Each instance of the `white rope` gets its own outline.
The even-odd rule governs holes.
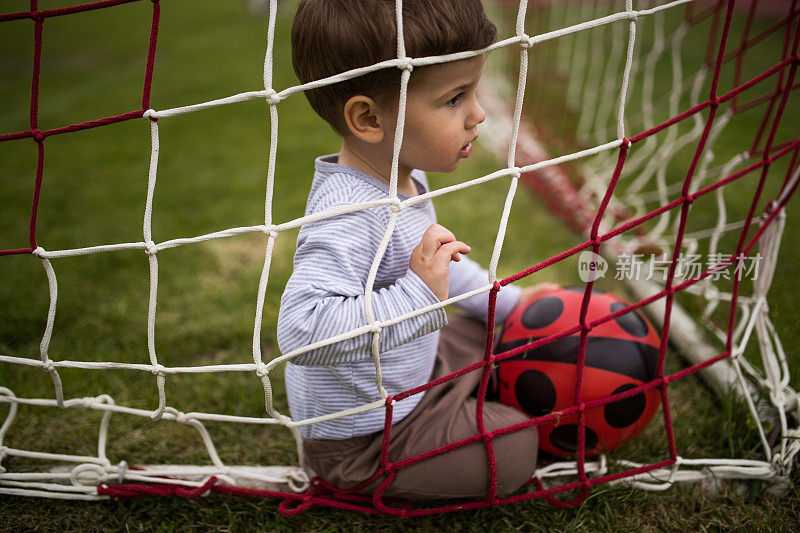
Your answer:
[[[157,121],[149,120],[151,133],[151,152],[147,192],[143,225],[143,237],[146,245],[144,251],[148,255],[150,282],[148,305],[147,338],[148,352],[151,364],[151,370],[156,377],[156,382],[158,393],[158,409],[151,415],[155,421],[163,416],[166,405],[165,378],[163,367],[159,364],[155,348],[155,328],[158,286],[158,261],[156,255],[157,251],[152,240],[152,208],[157,176],[159,152],[159,134]],[[145,113],[145,119],[151,119],[152,115],[149,111]]]
[[[620,92],[618,113],[617,116],[617,138],[621,139],[625,138],[625,108],[627,100],[627,93],[633,61],[633,57],[636,39],[636,18],[630,18],[629,27],[629,36],[626,60],[623,77],[622,86]],[[633,13],[632,0],[626,0],[626,12]]]
[[[39,247],[32,254],[40,257],[47,276],[50,297],[45,331],[40,344],[40,353],[43,369],[50,373],[54,386],[56,398],[59,406],[63,406],[63,389],[60,377],[53,362],[49,358],[48,353],[49,345],[51,340],[56,311],[57,297],[58,293],[57,278],[50,262],[46,257],[42,257],[43,248]]]
[[[373,289],[379,267],[395,228],[399,209],[399,200],[397,195],[399,172],[399,156],[401,148],[405,124],[405,114],[410,76],[413,69],[413,65],[406,55],[403,27],[403,5],[402,0],[396,0],[395,5],[395,19],[397,39],[396,47],[397,57],[397,67],[402,70],[398,106],[397,120],[393,142],[392,160],[390,169],[388,201],[392,211],[383,237],[373,259],[365,286],[365,297],[364,302],[365,318],[372,333],[371,352],[375,367],[375,386],[383,404],[388,396],[383,384],[380,356],[380,334],[383,326],[378,325],[374,313],[372,303]]]
[[[528,50],[531,46],[529,38],[525,38],[525,20],[527,8],[527,0],[521,0],[517,14],[516,31],[517,36],[521,38],[520,45],[520,64],[516,96],[513,115],[510,138],[508,144],[508,153],[506,163],[512,177],[500,221],[488,269],[489,277],[488,281],[493,285],[497,279],[497,270],[503,243],[507,230],[507,226],[514,197],[516,193],[518,181],[521,175],[520,171],[516,166],[516,150],[527,80],[528,60]]]

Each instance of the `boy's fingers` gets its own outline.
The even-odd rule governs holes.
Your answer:
[[[440,261],[448,263],[452,260],[459,261],[460,259],[460,253],[468,253],[472,250],[468,245],[460,241],[453,241],[442,245],[436,253],[434,257],[434,261]]]
[[[437,251],[442,244],[451,242],[456,240],[455,235],[450,231],[438,224],[432,224],[424,233],[421,241],[423,254],[427,257],[432,257]]]

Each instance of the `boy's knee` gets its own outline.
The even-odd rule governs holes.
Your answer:
[[[538,452],[538,429],[534,426],[528,426],[495,437],[492,441],[496,463],[498,484],[498,495],[508,494],[515,491],[530,480],[534,474],[537,462]],[[503,408],[503,423],[495,428],[512,426],[530,419],[515,409],[507,406],[503,406],[497,405]]]
[[[534,427],[527,427],[508,434],[503,435],[494,439],[495,456],[497,460],[498,494],[502,495],[512,493],[529,481],[534,474],[537,462],[538,448],[538,430]]]

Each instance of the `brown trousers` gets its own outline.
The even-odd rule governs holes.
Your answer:
[[[479,369],[427,390],[420,402],[408,416],[392,426],[389,460],[393,462],[423,453],[478,434],[476,419],[476,398],[470,396],[480,380],[481,373]],[[413,498],[486,497],[490,481],[486,449],[483,440],[475,442],[400,469],[383,495]],[[342,440],[303,440],[303,446],[306,457],[306,466],[327,482],[342,489],[349,489],[370,478],[380,466],[383,431]],[[533,476],[537,458],[538,432],[534,426],[495,437],[492,441],[497,469],[498,495],[511,494]],[[486,326],[482,323],[464,316],[449,314],[449,325],[442,329],[432,379],[452,373],[483,358]],[[488,432],[529,420],[526,415],[512,407],[488,401],[484,405],[484,427]],[[382,476],[359,492],[370,493],[386,478]]]

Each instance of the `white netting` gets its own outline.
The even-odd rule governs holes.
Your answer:
[[[687,19],[667,21],[661,5],[638,13],[652,13],[652,35],[645,48],[623,47],[622,25],[603,25],[579,34],[574,40],[560,40],[552,52],[554,67],[542,74],[562,77],[566,104],[576,116],[571,138],[581,145],[602,143],[616,127],[618,138],[624,136],[624,120],[629,128],[640,133],[658,125],[655,109],[666,106],[668,118],[702,103],[715,65],[703,64],[694,74],[685,75],[681,50],[692,23]],[[757,429],[766,461],[694,460],[680,458],[675,468],[653,473],[654,483],[643,477],[634,484],[651,489],[667,488],[675,481],[703,481],[741,477],[771,478],[788,473],[799,450],[799,395],[791,386],[788,358],[770,318],[767,296],[776,268],[786,217],[782,209],[772,221],[773,211],[800,180],[800,169],[795,169],[767,210],[752,222],[759,229],[764,222],[772,222],[759,240],[755,274],[751,294],[736,294],[740,318],[733,333],[730,362],[723,360],[703,370],[720,396],[736,395],[748,408]],[[701,364],[724,350],[728,324],[713,320],[715,309],[730,307],[733,294],[722,284],[732,276],[724,271],[733,254],[723,254],[720,242],[726,233],[740,232],[745,225],[745,213],[727,213],[724,187],[716,188],[716,215],[713,227],[682,234],[681,252],[688,258],[699,258],[702,250],[709,260],[687,277],[695,277],[706,268],[718,265],[719,272],[683,289],[703,301],[702,313],[693,319],[678,306],[673,308],[671,339],[692,364]],[[623,189],[610,198],[609,209],[618,219],[601,221],[601,232],[609,232],[616,225],[639,218],[674,200],[682,189],[684,175],[667,175],[682,148],[696,146],[707,122],[698,114],[693,114],[691,129],[666,128],[664,136],[649,135],[625,163],[622,175],[630,178]],[[624,232],[604,252],[609,261],[629,262],[621,277],[638,298],[644,299],[660,292],[665,276],[646,276],[645,269],[659,270],[657,257],[632,272],[635,261],[648,256],[643,249],[670,253],[680,229],[680,210],[667,210],[644,233]],[[550,194],[559,194],[566,181],[581,179],[582,186],[571,194],[577,226],[591,224],[591,215],[605,197],[610,173],[616,163],[617,153],[605,150],[581,165],[575,177],[556,170],[539,178],[550,181]],[[715,143],[737,111],[732,107],[718,117],[711,129],[689,190],[690,195],[758,161],[764,154],[745,150],[713,168]],[[539,16],[548,28],[577,26],[588,18],[603,19],[614,15],[615,2],[541,2]],[[499,82],[484,93],[491,102],[495,151],[505,143],[502,100],[511,90]],[[547,160],[547,136],[537,132],[539,124],[533,118],[518,143],[527,148],[523,161]],[[640,110],[623,120],[624,101],[608,98],[621,79],[622,92],[634,85],[642,93]],[[672,85],[653,89],[658,61],[670,65]],[[742,35],[739,55],[769,34]],[[721,344],[713,346],[698,324],[705,324]],[[663,304],[649,311],[662,323],[664,310]],[[798,14],[787,1],[786,16],[790,22]],[[574,468],[568,464],[548,467],[574,473]],[[747,348],[759,359],[757,364],[744,357]],[[784,89],[780,84],[771,99],[776,101]],[[633,41],[636,24],[631,20],[629,35]],[[792,24],[785,23],[785,33],[792,36]],[[670,259],[660,265],[664,275]],[[783,58],[791,55],[784,44]],[[771,428],[773,435],[768,439],[765,428]],[[594,468],[604,473],[601,463]],[[771,65],[761,62],[764,71]],[[762,98],[764,108],[770,100]]]
[[[144,118],[150,126],[151,148],[142,241],[57,250],[35,249],[32,255],[41,261],[49,283],[50,304],[38,359],[0,355],[0,364],[39,367],[53,377],[54,398],[18,398],[11,389],[0,387],[0,401],[9,405],[9,413],[0,430],[0,462],[11,456],[65,464],[63,471],[11,472],[0,468],[0,493],[83,499],[99,498],[95,486],[126,481],[176,483],[161,476],[194,479],[186,483],[200,486],[213,474],[225,483],[247,486],[283,485],[300,492],[309,486],[297,427],[385,406],[387,395],[382,385],[378,345],[383,328],[493,289],[512,205],[521,175],[573,161],[587,160],[585,185],[579,193],[590,211],[604,194],[609,175],[632,122],[625,116],[630,84],[636,80],[648,91],[650,74],[659,56],[680,48],[679,31],[668,44],[663,30],[656,29],[656,41],[643,64],[636,47],[638,22],[646,17],[659,20],[662,13],[682,7],[691,0],[678,0],[635,10],[631,0],[621,6],[598,3],[550,13],[562,28],[530,36],[526,27],[527,1],[520,0],[514,33],[481,51],[422,58],[407,58],[402,34],[402,1],[396,0],[398,33],[397,58],[309,83],[277,90],[273,86],[273,54],[278,0],[270,0],[263,90],[242,92],[225,98],[168,109],[145,111]],[[389,195],[379,201],[330,210],[284,222],[272,220],[280,102],[303,91],[349,79],[382,68],[402,69],[399,105]],[[271,126],[263,225],[228,228],[203,235],[154,242],[151,234],[153,197],[156,189],[159,158],[159,125],[169,118],[250,100],[263,100],[268,106]],[[502,139],[507,165],[492,173],[401,201],[397,194],[398,156],[402,140],[408,82],[416,67],[463,59],[506,48],[519,50],[519,76],[515,96],[501,106],[509,111],[504,135],[485,135]],[[366,323],[356,329],[265,361],[260,344],[264,305],[273,251],[281,233],[313,221],[378,206],[390,206],[392,213],[365,287]],[[159,280],[158,255],[162,250],[251,233],[266,235],[267,245],[256,298],[251,363],[189,366],[165,366],[156,350],[156,320]],[[428,307],[383,321],[375,320],[371,298],[376,273],[400,211],[418,203],[501,178],[509,178],[509,188],[489,266],[486,286]],[[146,254],[151,274],[147,325],[148,361],[137,364],[50,359],[48,353],[57,307],[58,288],[55,259],[116,252],[135,249]],[[618,480],[658,491],[677,481],[735,477],[773,480],[785,478],[798,451],[798,395],[789,387],[787,358],[767,314],[766,295],[775,261],[782,226],[772,225],[777,229],[764,236],[760,246],[768,274],[759,279],[752,296],[738,300],[747,314],[737,328],[732,359],[739,384],[746,388],[744,375],[767,391],[780,425],[781,439],[776,449],[769,444],[761,428],[765,460],[755,460],[678,458],[673,467]],[[274,408],[271,374],[279,365],[303,353],[364,334],[372,334],[377,387],[381,400],[313,419],[294,420]],[[559,48],[559,68],[569,70],[568,101],[580,111],[580,131],[589,132],[581,140],[589,147],[546,160],[521,164],[518,149],[532,141],[521,134],[529,53],[545,42],[575,35],[574,50]],[[105,454],[108,428],[113,414],[138,416],[163,423],[177,422],[195,428],[208,452],[210,465],[199,467],[164,466],[131,471],[124,462],[114,465]],[[102,411],[96,456],[45,453],[4,447],[3,440],[11,428],[19,405]],[[256,374],[263,384],[266,417],[248,417],[202,412],[181,412],[169,405],[165,376],[213,372],[246,372]],[[290,429],[297,443],[298,463],[290,467],[240,468],[222,463],[204,423],[209,421],[239,424],[279,425]],[[158,408],[151,410],[116,404],[108,393],[94,398],[64,398],[59,370],[69,368],[97,372],[111,369],[154,374],[158,392]],[[635,214],[646,212],[648,202],[667,202],[671,189],[661,170],[679,145],[697,140],[697,131],[656,143],[651,136],[627,164],[642,173],[622,198],[614,197],[611,209],[620,201]],[[600,47],[589,50],[589,36],[600,30],[615,32],[608,66],[624,56],[620,73],[591,57]],[[669,247],[674,240],[675,219],[668,215],[639,242]],[[710,299],[707,314],[713,313],[715,304],[732,296],[703,281],[689,289]],[[540,478],[556,478],[577,473],[575,463],[558,463],[538,470]],[[763,362],[760,370],[741,356],[755,331]],[[695,238],[707,236],[714,240],[722,231],[739,227],[722,217],[707,235],[688,236],[683,245],[691,250]],[[731,171],[726,165],[714,173],[705,159],[692,186],[696,191],[703,181]],[[681,80],[672,93],[670,115],[679,114],[679,95],[690,85]],[[587,474],[600,476],[609,470],[604,456],[597,463],[586,463]],[[652,98],[636,118],[652,126]],[[634,241],[621,240],[627,247],[620,250],[631,252],[639,245]],[[699,72],[692,83],[697,87],[708,72]],[[711,136],[722,130],[726,118],[722,116]],[[753,416],[758,416],[755,403],[747,401]],[[592,80],[603,79],[599,88]],[[623,467],[639,465],[625,461]]]

